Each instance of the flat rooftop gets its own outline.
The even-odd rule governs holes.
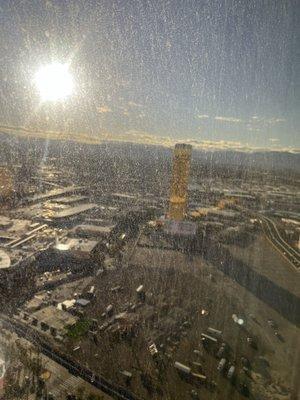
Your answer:
[[[77,233],[83,233],[92,235],[97,236],[105,236],[110,234],[115,226],[116,225],[111,225],[103,226],[88,224],[84,224],[76,226],[75,231]]]
[[[89,253],[96,245],[99,242],[95,240],[82,239],[74,238],[69,238],[63,243],[59,243],[55,245],[55,249],[61,251],[68,251],[72,250],[81,252],[85,252]]]
[[[85,187],[79,186],[68,186],[70,187],[54,189],[41,194],[37,194],[27,199],[28,202],[35,202],[39,201],[53,197],[60,196],[64,195],[68,193],[73,193],[81,190]]]
[[[98,207],[97,204],[93,203],[86,203],[76,206],[72,207],[62,210],[55,212],[51,217],[54,219],[58,219],[70,217],[77,215],[84,212]]]

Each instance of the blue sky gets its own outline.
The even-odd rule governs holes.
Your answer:
[[[299,148],[300,111],[299,28],[298,19],[300,11],[296,1],[179,0],[167,1],[132,0],[74,1],[70,0],[20,1],[1,0],[0,26],[1,46],[0,123],[65,131],[85,132],[97,137],[103,133],[115,140],[129,138],[142,142],[144,138],[162,143],[179,140],[187,140],[218,147],[288,149]],[[75,78],[76,92],[62,104],[41,104],[32,82],[33,76],[38,67],[53,61],[68,62]]]

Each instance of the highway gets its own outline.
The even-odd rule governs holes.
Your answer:
[[[299,272],[300,266],[300,253],[289,245],[282,237],[274,221],[267,217],[260,214],[259,218],[264,232],[268,238],[276,248],[282,255],[291,265],[294,269]]]
[[[34,329],[26,324],[2,314],[0,314],[0,320],[4,328],[9,330],[24,338],[36,346],[40,348],[41,352],[48,357],[68,370],[73,376],[78,376],[90,384],[99,389],[114,399],[121,400],[143,400],[126,389],[109,381],[101,375],[97,375],[90,370],[82,366],[52,346]]]

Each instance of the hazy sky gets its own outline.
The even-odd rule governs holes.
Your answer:
[[[135,137],[151,135],[203,142],[222,142],[228,146],[263,147],[277,148],[300,147],[300,67],[299,2],[286,0],[238,0],[172,0],[130,0],[85,0],[79,1],[65,0],[0,0],[0,71],[1,75],[0,94],[0,123],[37,127],[48,129],[80,131],[96,135],[100,132],[109,132],[110,136],[124,134]],[[53,61],[69,62],[75,78],[76,88],[72,96],[61,103],[41,104],[33,84],[33,76],[39,67]]]

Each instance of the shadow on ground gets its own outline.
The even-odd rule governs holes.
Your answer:
[[[248,290],[254,295],[271,307],[285,318],[295,325],[299,327],[300,323],[300,298],[278,285],[274,282],[254,270],[247,264],[240,260],[233,257],[228,250],[218,244],[214,243],[215,244],[209,244],[204,250],[203,257],[230,278]]]

